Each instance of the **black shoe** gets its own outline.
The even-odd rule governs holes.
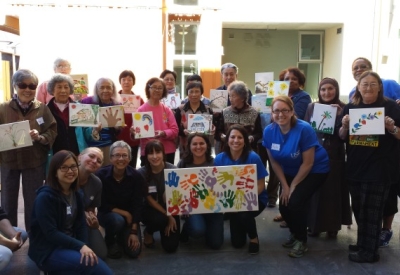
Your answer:
[[[185,231],[185,227],[183,227],[181,232],[180,233],[179,239],[181,243],[188,243],[189,241],[189,235],[187,231],[186,229]]]
[[[259,243],[250,242],[249,245],[248,249],[249,253],[249,254],[254,255],[258,254],[259,252]]]
[[[119,246],[116,242],[108,246],[108,248],[107,257],[113,259],[118,259],[122,257],[122,251]]]
[[[361,248],[357,245],[353,245],[351,243],[348,247],[349,251],[356,252],[358,252],[360,249]]]
[[[373,256],[372,257],[367,255],[366,251],[360,250],[358,252],[354,252],[349,254],[349,260],[354,262],[361,263],[372,263],[376,262],[380,260],[380,258],[379,254],[376,254]]]

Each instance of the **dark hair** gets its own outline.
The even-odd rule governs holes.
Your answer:
[[[163,87],[163,91],[162,98],[168,97],[167,96],[168,92],[166,88],[165,84],[162,79],[156,77],[152,77],[154,78],[149,79],[146,84],[145,89],[146,96],[149,100],[150,98],[150,88],[155,82],[159,82],[161,83]]]
[[[188,84],[187,83],[186,90],[186,94],[188,95],[189,90],[193,88],[199,88],[201,92],[202,95],[204,92],[204,88],[201,82],[193,82]]]
[[[130,70],[125,70],[121,72],[119,76],[119,83],[121,83],[121,79],[129,76],[133,79],[133,86],[135,85],[136,81],[136,79],[134,73]]]
[[[275,97],[274,98],[271,105],[271,110],[273,110],[273,108],[274,104],[278,101],[280,101],[288,105],[290,110],[293,111],[294,109],[294,104],[291,98],[285,95],[279,95]],[[294,114],[291,118],[290,124],[292,128],[293,127],[296,125],[297,121],[296,115]]]
[[[352,63],[352,69],[353,71],[353,66],[356,61],[359,60],[363,60],[368,64],[369,68],[369,70],[372,70],[372,65],[371,61],[364,57],[359,57],[355,59],[354,60]]]
[[[148,160],[148,155],[152,153],[154,152],[152,151],[161,152],[162,151],[164,164],[166,163],[166,156],[164,146],[161,141],[157,140],[158,139],[153,139],[148,142],[145,147],[144,161],[144,165],[146,169],[146,176],[145,178],[146,182],[150,182],[150,180],[152,176],[152,169],[150,164]]]
[[[74,82],[72,78],[68,75],[57,73],[58,74],[54,74],[53,76],[47,84],[47,90],[50,95],[54,95],[54,89],[57,83],[67,82],[70,89],[70,94],[73,94],[74,88]]]
[[[306,78],[304,74],[301,72],[299,68],[295,67],[290,67],[280,72],[279,76],[279,80],[282,81],[284,81],[285,76],[287,72],[291,73],[297,77],[299,84],[303,89],[306,81]]]
[[[75,162],[78,167],[78,160],[76,156],[70,151],[65,150],[61,150],[54,154],[50,162],[46,184],[47,185],[56,190],[62,192],[62,188],[57,177],[57,171],[62,165],[67,160],[72,158]],[[69,188],[73,191],[75,191],[78,189],[79,183],[78,185],[79,177],[79,168],[76,173],[78,173],[78,175],[76,179]]]
[[[249,154],[252,149],[250,145],[249,138],[248,139],[249,136],[246,129],[243,125],[239,124],[233,124],[233,125],[229,127],[228,131],[226,133],[226,144],[224,147],[224,152],[228,155],[231,160],[232,158],[232,154],[231,156],[230,148],[228,145],[229,137],[232,130],[236,130],[240,132],[242,134],[244,141],[244,145],[242,153],[239,159],[240,159],[241,162],[245,162]]]
[[[327,77],[325,78],[324,78],[320,81],[318,89],[318,98],[320,103],[327,104],[343,104],[343,102],[341,102],[339,98],[340,94],[339,85],[336,79]],[[329,102],[324,101],[321,96],[320,91],[322,86],[326,84],[331,84],[335,89],[335,97]]]
[[[38,79],[36,75],[31,71],[26,69],[19,69],[13,74],[12,79],[12,85],[14,86],[22,82],[27,79],[31,80],[33,83],[33,84],[37,85],[38,83]]]
[[[351,100],[351,103],[355,105],[358,105],[363,101],[362,98],[361,94],[359,90],[359,86],[361,82],[362,79],[368,76],[371,76],[377,79],[379,86],[380,90],[378,92],[378,96],[376,102],[377,103],[379,104],[384,102],[386,100],[384,96],[384,94],[382,80],[379,75],[375,72],[371,71],[365,71],[360,75],[356,88],[356,90]]]
[[[200,75],[196,74],[192,74],[194,75],[189,75],[186,80],[186,84],[189,84],[187,83],[191,81],[196,82],[201,82],[202,84],[202,79]]]
[[[197,133],[193,133],[188,136],[186,149],[184,153],[183,160],[186,164],[194,163],[193,162],[193,155],[190,149],[190,146],[192,141],[194,137],[199,137],[203,138],[207,146],[206,152],[205,153],[206,159],[209,163],[213,158],[211,152],[212,148],[211,143],[208,136],[206,135],[207,134],[195,132]]]
[[[177,75],[176,72],[172,71],[165,69],[167,70],[165,70],[160,74],[160,78],[164,79],[163,78],[168,74],[172,74],[173,75],[175,84],[176,84]]]

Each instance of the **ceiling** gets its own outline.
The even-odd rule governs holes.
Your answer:
[[[335,27],[339,27],[343,25],[340,23],[279,23],[257,22],[256,23],[250,22],[223,22],[223,28],[228,29],[255,29],[278,30],[323,30]]]

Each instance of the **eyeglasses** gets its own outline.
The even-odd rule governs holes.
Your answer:
[[[73,165],[71,166],[62,166],[59,168],[61,172],[68,172],[68,170],[70,170],[74,172],[78,170],[78,166],[77,165]]]
[[[162,87],[154,87],[150,86],[150,89],[157,91],[162,91],[165,89]]]
[[[164,80],[163,78],[164,82],[175,82],[175,79],[171,78],[164,78]]]
[[[120,158],[124,159],[128,159],[129,157],[129,155],[125,154],[114,154],[110,156],[116,159],[120,159]]]
[[[29,84],[29,85],[25,83],[17,83],[19,84],[15,84],[20,88],[18,89],[24,89],[29,88],[30,90],[34,90],[36,89],[38,85],[33,84]]]
[[[363,70],[367,69],[369,67],[366,65],[358,65],[360,66],[355,66],[353,67],[353,71],[356,71],[360,69]]]
[[[369,83],[371,84],[366,83],[362,83],[361,85],[360,83],[361,88],[366,89],[369,87],[369,88],[373,89],[378,87],[378,83]]]
[[[70,67],[70,65],[57,65],[57,68],[60,69],[69,69]]]
[[[284,114],[288,114],[291,110],[286,109],[278,110],[280,109],[276,109],[271,111],[273,112],[271,113],[278,115],[281,113]]]

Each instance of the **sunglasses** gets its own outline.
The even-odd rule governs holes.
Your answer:
[[[18,83],[17,86],[21,89],[26,89],[27,87],[31,90],[35,90],[36,89],[38,85],[32,84],[28,84],[30,85],[23,83]]]

